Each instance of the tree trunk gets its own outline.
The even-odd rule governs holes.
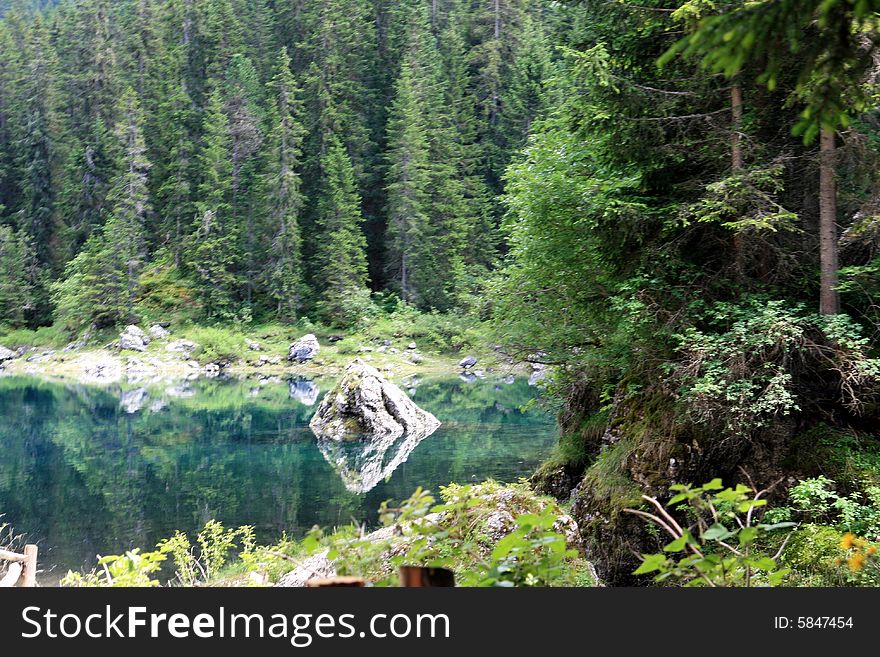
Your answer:
[[[742,89],[740,84],[736,81],[731,88],[731,102],[732,114],[731,137],[731,146],[732,168],[735,172],[744,166],[743,155],[741,145],[741,134],[743,114],[743,106]]]
[[[837,290],[838,278],[838,253],[836,215],[836,155],[835,132],[824,127],[821,132],[820,143],[819,219],[820,245],[820,314],[831,316],[840,312],[840,304]]]
[[[731,164],[734,175],[744,167],[744,160],[741,145],[741,135],[743,112],[742,88],[739,82],[735,82],[731,88],[731,109],[732,113],[731,132]],[[744,250],[745,252],[744,241],[740,232],[735,232],[733,241],[736,273],[737,278],[741,281],[745,279]]]

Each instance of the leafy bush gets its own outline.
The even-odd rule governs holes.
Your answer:
[[[866,486],[864,492],[855,491],[847,495],[841,495],[835,489],[835,482],[824,476],[802,480],[788,492],[794,513],[815,524],[824,524],[832,526],[838,530],[869,537],[874,540],[880,540],[880,486],[872,485]]]
[[[385,503],[380,510],[380,518],[385,529],[371,535],[356,527],[345,528],[328,535],[316,530],[302,542],[287,541],[267,549],[256,548],[253,567],[263,572],[278,572],[278,555],[296,555],[298,559],[323,552],[333,562],[339,575],[359,575],[377,586],[392,586],[397,584],[396,568],[406,565],[450,568],[455,571],[457,584],[464,586],[515,586],[586,585],[595,583],[589,565],[567,546],[567,541],[558,525],[561,510],[549,500],[537,497],[524,485],[503,487],[493,481],[475,486],[452,485],[442,488],[440,504],[430,493],[419,489],[398,508]]]
[[[26,346],[35,346],[60,347],[65,345],[70,340],[71,334],[59,326],[39,327],[33,330],[25,329],[8,330],[4,331],[0,327],[0,344],[11,349]]]
[[[654,509],[654,513],[633,509],[626,510],[646,519],[670,535],[673,540],[665,545],[663,553],[641,555],[644,561],[634,574],[655,574],[654,581],[675,583],[686,586],[728,587],[733,586],[780,585],[791,570],[779,567],[778,561],[785,543],[773,557],[759,549],[763,540],[772,532],[794,526],[791,522],[768,524],[757,522],[756,510],[767,504],[761,497],[768,491],[755,492],[750,488],[739,483],[735,488],[724,488],[720,478],[701,486],[674,485],[669,488],[677,492],[666,505],[686,512],[693,524],[683,526],[654,498],[642,496]]]
[[[237,331],[219,327],[193,327],[184,332],[186,338],[200,345],[194,354],[200,362],[206,363],[210,362],[233,361],[240,357],[247,350],[243,334]]]
[[[801,305],[787,306],[784,302],[754,299],[744,304],[719,303],[714,305],[705,321],[721,330],[707,331],[692,327],[677,336],[682,362],[673,366],[674,373],[683,385],[684,398],[689,411],[697,420],[705,422],[721,420],[727,430],[739,432],[767,425],[773,418],[801,410],[797,387],[804,378],[828,381],[841,392],[839,402],[853,412],[860,412],[868,399],[873,397],[880,377],[880,360],[869,357],[870,345],[855,323],[845,315],[825,316],[808,314]]]
[[[85,574],[70,572],[61,580],[61,586],[72,587],[152,587],[159,586],[160,582],[151,576],[162,568],[161,567],[166,558],[165,551],[159,550],[151,552],[141,553],[139,549],[134,549],[121,555],[114,555],[99,557],[98,564],[103,568],[99,571],[95,570]]]
[[[207,523],[197,538],[198,552],[184,533],[176,532],[171,538],[160,541],[153,552],[141,552],[138,548],[120,555],[99,557],[98,564],[101,568],[85,573],[68,572],[61,582],[61,586],[80,587],[152,587],[160,585],[160,581],[154,578],[154,574],[160,571],[170,553],[176,568],[173,580],[185,586],[192,586],[198,582],[205,582],[218,574],[227,563],[230,553],[239,548],[241,558],[245,560],[254,548],[253,527],[245,526],[234,529],[225,529],[221,523],[213,520]]]
[[[203,310],[197,299],[196,289],[193,283],[179,272],[170,256],[158,256],[158,261],[144,272],[139,279],[139,292],[136,307],[138,314],[150,321],[160,321],[173,319],[179,322],[194,321],[202,316]]]

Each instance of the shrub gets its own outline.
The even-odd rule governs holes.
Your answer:
[[[246,350],[245,337],[239,332],[219,327],[195,327],[184,331],[185,337],[200,345],[194,354],[200,362],[206,363],[211,362],[232,361],[238,359]]]
[[[768,533],[794,526],[791,522],[768,524],[757,522],[756,510],[767,504],[761,497],[768,491],[755,492],[750,488],[739,483],[735,488],[724,488],[719,478],[701,486],[674,485],[669,488],[676,493],[666,505],[686,512],[692,523],[683,527],[654,497],[642,496],[653,507],[654,513],[635,509],[626,510],[649,521],[668,534],[673,540],[665,545],[663,553],[642,555],[643,563],[633,574],[653,574],[656,582],[677,583],[686,586],[703,586],[718,587],[768,585],[773,587],[782,583],[790,571],[779,567],[778,561],[785,544],[771,557],[759,548]]]

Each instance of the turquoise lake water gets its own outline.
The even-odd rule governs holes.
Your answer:
[[[178,529],[194,535],[208,520],[216,519],[228,526],[253,525],[261,542],[275,541],[283,532],[299,536],[316,524],[327,528],[358,522],[374,523],[382,501],[406,499],[418,485],[431,490],[450,482],[478,482],[490,477],[507,483],[532,473],[556,443],[557,433],[553,417],[531,402],[540,392],[523,379],[429,379],[400,382],[417,404],[435,414],[443,424],[437,431],[414,445],[397,444],[381,454],[353,447],[341,455],[319,444],[307,425],[332,381],[205,380],[138,387],[109,388],[53,383],[25,377],[0,377],[0,509],[1,519],[40,545],[40,562],[45,580],[56,581],[68,570],[93,566],[96,554],[115,554],[132,547],[149,547]]]

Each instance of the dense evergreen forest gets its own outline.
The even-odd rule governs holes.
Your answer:
[[[32,11],[45,3],[12,3],[0,28],[0,220],[3,225],[1,321],[11,326],[37,326],[57,321],[72,329],[109,326],[133,319],[145,298],[204,320],[296,319],[307,313],[334,325],[349,325],[368,309],[371,291],[391,290],[418,309],[455,309],[478,289],[499,255],[498,218],[504,169],[549,101],[554,55],[543,25],[554,22],[553,10],[521,0],[498,2],[388,2],[369,0],[290,2],[219,0],[65,1],[49,12]]]
[[[63,0],[58,3],[5,2],[0,32],[0,323],[9,328],[55,325],[70,335],[163,315],[200,323],[317,321],[345,329],[392,302],[493,327],[486,341],[509,357],[554,367],[549,397],[558,400],[562,439],[554,456],[532,480],[538,489],[569,501],[602,578],[630,584],[641,554],[659,550],[664,542],[629,507],[640,507],[643,493],[668,499],[670,483],[747,482],[780,503],[796,481],[825,476],[842,500],[873,500],[872,522],[833,521],[831,506],[811,510],[813,522],[880,536],[880,428],[878,418],[880,307],[880,112],[876,106],[880,68],[879,0],[558,0]],[[801,537],[803,555],[817,548]]]

